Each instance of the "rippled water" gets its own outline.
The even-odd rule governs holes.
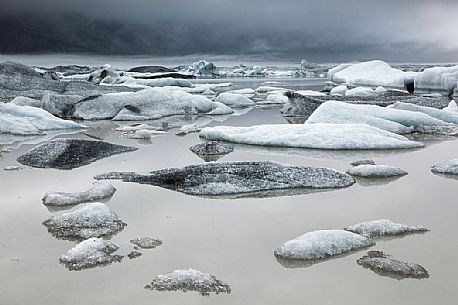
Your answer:
[[[374,158],[377,163],[398,166],[409,172],[408,176],[392,181],[360,181],[352,187],[342,190],[268,198],[214,199],[195,197],[153,186],[112,181],[118,192],[106,203],[129,225],[111,240],[118,245],[127,245],[130,239],[145,236],[162,239],[163,245],[155,249],[143,251],[143,256],[104,267],[75,272],[66,270],[57,259],[75,244],[53,238],[41,223],[56,212],[47,209],[40,201],[46,191],[81,191],[90,188],[94,175],[109,171],[144,171],[202,163],[188,148],[201,141],[195,133],[179,138],[172,129],[167,135],[154,137],[150,143],[126,138],[114,130],[115,124],[110,122],[92,122],[90,130],[69,136],[96,137],[109,142],[139,147],[138,151],[111,157],[74,170],[63,170],[27,168],[17,171],[0,171],[0,304],[138,304],[421,304],[454,304],[458,295],[456,289],[458,268],[456,262],[458,251],[455,232],[458,215],[458,181],[431,174],[430,165],[457,157],[458,140],[429,143],[425,149],[393,152],[341,152],[288,149],[272,149],[240,145],[219,161],[272,160],[288,164],[332,167],[341,170],[347,170],[354,159],[367,157]],[[419,263],[428,270],[430,278],[422,280],[398,280],[380,276],[357,265],[356,261],[365,251],[306,267],[287,268],[275,260],[273,251],[283,242],[312,230],[341,228],[358,222],[380,218],[387,218],[401,223],[426,225],[431,231],[427,233],[379,242],[373,249],[382,250],[398,259]],[[144,288],[156,275],[191,267],[210,273],[231,285],[232,293],[206,297],[193,293],[149,291]],[[209,126],[220,124],[239,126],[267,123],[285,123],[278,108],[255,108],[242,115],[229,117],[223,122],[212,121]],[[33,146],[15,144],[13,150],[0,158],[0,168],[16,164],[15,159]]]

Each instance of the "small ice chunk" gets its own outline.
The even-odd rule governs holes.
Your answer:
[[[421,279],[428,278],[429,275],[426,269],[420,265],[415,263],[409,262],[400,261],[392,258],[381,251],[369,251],[367,255],[357,260],[358,264],[365,268],[368,268],[380,275],[389,277],[394,278],[399,280],[407,278]]]
[[[377,94],[385,94],[387,91],[383,86],[379,86],[373,91]]]
[[[280,248],[276,249],[274,253],[276,257],[287,259],[304,260],[317,260],[324,259],[343,254],[356,250],[372,246],[375,244],[372,240],[364,236],[343,230],[319,230],[307,233],[283,244]]]
[[[161,240],[155,239],[148,237],[141,237],[143,238],[139,238],[131,240],[130,239],[130,243],[134,244],[143,249],[152,249],[162,245],[162,241]]]
[[[116,245],[106,240],[99,238],[91,238],[81,242],[71,249],[64,255],[60,258],[60,262],[66,266],[70,270],[79,270],[101,266],[108,265],[114,262],[120,262],[123,258],[118,255],[112,255],[118,248]]]
[[[391,166],[385,165],[380,165],[365,164],[361,165],[355,166],[346,172],[353,176],[369,178],[379,178],[399,176],[407,175],[407,172],[399,168]]]
[[[266,98],[266,104],[284,104],[288,103],[289,100],[287,96],[286,96],[281,93],[272,93],[274,94],[269,94]]]
[[[345,230],[355,233],[373,238],[374,237],[382,237],[397,236],[416,233],[421,233],[429,231],[426,227],[421,225],[417,226],[411,226],[404,224],[396,223],[391,221],[387,219],[381,219],[359,223],[345,228]]]
[[[131,125],[128,125],[122,126],[115,128],[116,131],[127,132],[134,132],[140,130],[148,130],[163,131],[163,128],[157,127],[152,126],[147,124],[135,124]]]
[[[435,173],[445,174],[452,175],[458,175],[458,159],[454,159],[447,161],[434,165],[431,167],[431,171]]]
[[[209,88],[208,88],[201,94],[206,95],[215,95],[216,93],[216,92],[212,90]]]
[[[96,201],[102,199],[107,198],[111,196],[115,193],[116,189],[109,183],[105,182],[96,182],[89,190],[82,192],[67,193],[65,192],[49,192],[45,194],[42,200],[45,205],[59,206],[63,206],[74,205],[85,202]]]
[[[192,152],[202,158],[214,156],[220,156],[228,154],[234,151],[234,149],[231,145],[219,142],[213,141],[209,141],[192,146],[190,149]]]
[[[458,112],[458,107],[455,101],[453,100],[451,101],[450,101],[449,105],[442,110],[453,112]]]
[[[215,276],[193,269],[189,269],[185,270],[177,270],[167,274],[159,275],[149,284],[144,287],[147,289],[162,291],[178,291],[180,290],[184,292],[191,291],[197,292],[204,296],[207,296],[211,293],[230,293],[231,289],[229,285],[218,280]]]
[[[179,129],[176,133],[176,135],[185,135],[189,133],[198,132],[200,131],[200,128],[193,124],[188,124],[190,125],[185,125],[180,128]]]
[[[374,165],[376,164],[375,161],[368,159],[364,159],[360,160],[357,160],[353,162],[350,164],[351,166],[368,165]]]
[[[375,95],[375,93],[373,89],[365,87],[355,87],[357,88],[350,89],[345,92],[345,95],[348,96],[371,96]]]
[[[142,129],[144,130],[139,130],[135,131],[131,138],[138,139],[151,139],[151,137],[158,135],[166,134],[166,132],[165,131],[161,131],[146,129]]]
[[[348,89],[349,88],[345,85],[340,85],[338,86],[337,86],[332,89],[331,88],[330,94],[333,95],[345,95],[345,94]]]
[[[10,166],[8,166],[4,167],[4,170],[7,171],[17,171],[23,169],[23,167],[14,165]]]
[[[219,102],[231,107],[242,107],[251,106],[255,104],[254,102],[244,95],[225,92],[218,95],[216,99],[214,101]]]
[[[110,236],[120,231],[126,226],[111,209],[106,204],[95,202],[93,203],[86,203],[69,212],[48,218],[43,224],[54,237],[65,239],[86,239],[92,237]]]
[[[135,251],[131,251],[127,256],[130,258],[128,259],[133,259],[141,256],[142,254],[141,252]]]

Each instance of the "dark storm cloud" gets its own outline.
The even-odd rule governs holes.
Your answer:
[[[113,22],[114,36],[118,35],[115,29],[122,29],[124,35],[135,40],[139,47],[149,49],[140,51],[167,55],[193,53],[245,54],[267,53],[330,59],[360,59],[367,57],[410,59],[457,60],[458,42],[456,38],[458,1],[452,0],[433,1],[383,0],[376,1],[364,0],[331,0],[323,1],[289,0],[274,1],[262,0],[75,0],[0,0],[2,7],[0,14],[6,15],[31,14],[39,19],[41,15],[58,16],[68,13],[79,14],[87,19],[83,24],[95,21]],[[63,27],[75,32],[76,23],[67,26],[65,19],[55,17],[55,27]],[[121,46],[122,37],[113,37],[119,40]]]

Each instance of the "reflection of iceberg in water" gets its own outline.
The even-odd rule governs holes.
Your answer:
[[[353,177],[356,181],[357,184],[364,187],[376,186],[380,186],[388,184],[402,178],[404,176],[396,176],[392,177],[376,178],[356,177]]]

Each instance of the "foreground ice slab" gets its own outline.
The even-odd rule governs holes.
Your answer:
[[[99,238],[91,238],[81,242],[71,249],[64,255],[60,258],[60,262],[66,266],[70,270],[79,270],[108,265],[114,262],[121,262],[122,256],[112,254],[119,248],[116,245],[106,240]]]
[[[355,166],[346,172],[352,176],[370,178],[381,178],[388,177],[403,176],[408,174],[407,172],[399,168],[391,166],[385,165],[380,165],[364,164]]]
[[[111,184],[104,182],[98,182],[93,185],[89,190],[82,192],[67,193],[65,192],[49,192],[45,194],[42,200],[45,205],[60,206],[64,206],[73,205],[85,202],[96,201],[102,199],[107,198],[113,195],[116,190]]]
[[[127,225],[118,218],[118,216],[106,204],[94,202],[96,203],[86,203],[69,212],[64,213],[56,216],[53,216],[42,223],[54,237],[65,239],[74,239],[79,240],[94,237],[110,236],[122,230]]]
[[[74,122],[61,119],[56,117],[44,110],[35,107],[27,106],[21,106],[10,103],[0,103],[0,133],[16,135],[38,135],[43,134],[47,131],[55,130],[84,128],[85,126]]]
[[[380,275],[389,277],[400,280],[408,278],[421,279],[428,278],[429,275],[426,269],[420,265],[415,263],[400,261],[392,258],[381,251],[369,251],[367,255],[357,260],[358,264],[365,268],[368,268]]]
[[[100,141],[58,138],[50,141],[34,148],[16,160],[21,163],[32,167],[47,168],[71,169],[87,165],[100,159],[108,157],[113,155],[137,150],[137,148],[117,145]]]
[[[276,190],[295,189],[330,189],[347,187],[353,184],[354,180],[349,175],[333,169],[295,166],[285,165],[268,161],[250,162],[208,163],[199,165],[193,165],[182,168],[173,168],[155,171],[150,173],[114,172],[102,174],[95,177],[97,179],[120,179],[126,182],[134,182],[159,186],[192,195],[212,196],[251,193]]]
[[[435,173],[450,175],[458,175],[458,159],[453,159],[448,161],[436,164],[431,167],[431,171]]]
[[[322,123],[345,124],[365,124],[399,134],[410,133],[414,131],[423,131],[427,127],[457,127],[453,124],[453,118],[458,119],[458,115],[444,110],[440,110],[432,108],[401,103],[397,103],[391,107],[382,107],[374,105],[358,105],[335,101],[328,101],[319,106],[306,121],[307,124]]]
[[[244,144],[285,147],[305,148],[316,149],[330,149],[334,150],[341,149],[401,149],[423,147],[422,143],[411,141],[403,136],[374,127],[362,124],[276,124],[272,125],[259,125],[248,127],[233,127],[227,126],[209,127],[202,129],[200,136],[209,140],[222,141]]]
[[[417,74],[416,72],[405,72],[393,68],[383,61],[377,60],[364,62],[351,65],[345,64],[332,69],[328,73],[328,80],[338,83],[350,83],[355,85],[368,86],[382,86],[401,89],[405,87],[405,82],[413,82],[414,78]]]
[[[234,151],[234,148],[230,145],[214,141],[208,141],[210,142],[199,143],[189,148],[192,152],[206,161],[215,161],[221,157]]]
[[[149,284],[144,287],[147,289],[162,291],[181,291],[185,292],[190,291],[194,291],[199,293],[204,296],[208,296],[211,293],[230,293],[231,289],[229,285],[219,280],[214,276],[194,269],[189,269],[185,270],[177,270],[167,274],[159,275]]]
[[[410,226],[405,224],[395,223],[387,219],[381,219],[359,223],[345,228],[345,230],[355,233],[373,238],[374,237],[381,237],[400,236],[408,234],[423,233],[429,231],[425,226]]]
[[[319,230],[317,231],[309,232],[285,243],[274,252],[275,256],[283,259],[302,260],[320,260],[344,254],[356,250],[372,246],[375,244],[372,240],[364,236],[343,230]]]
[[[162,245],[162,241],[157,239],[155,239],[148,237],[141,237],[143,238],[139,238],[131,240],[129,241],[132,243],[143,249],[152,249]]]

